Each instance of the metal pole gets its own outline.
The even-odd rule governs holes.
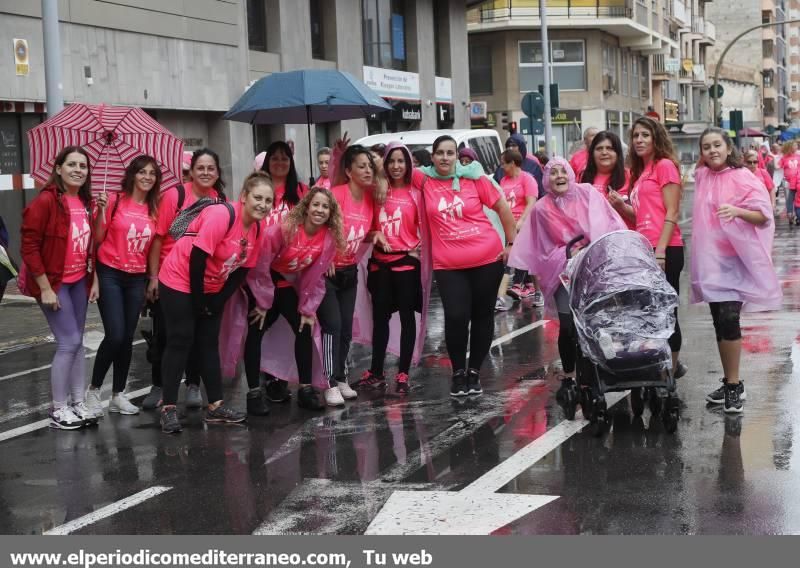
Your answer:
[[[720,70],[725,57],[733,45],[740,39],[747,34],[758,29],[786,24],[799,23],[800,19],[786,20],[757,25],[747,29],[735,37],[726,47],[723,51],[716,65],[714,75],[713,90],[712,94],[714,103],[713,106],[714,111],[713,118],[714,125],[716,123],[719,112],[718,83]]]
[[[59,29],[58,0],[42,0],[42,22],[43,34],[47,113],[50,118],[62,110],[64,106],[63,95],[61,49]]]
[[[541,33],[541,40],[544,78],[543,87],[545,134],[545,152],[551,156],[552,132],[550,86],[551,82],[550,75],[550,65],[549,44],[546,13],[547,9],[547,5],[546,0],[540,0],[539,5],[540,11]]]

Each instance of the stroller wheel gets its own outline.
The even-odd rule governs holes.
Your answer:
[[[643,388],[635,388],[631,390],[631,394],[630,398],[632,411],[635,417],[639,417],[643,414],[645,406],[643,395]]]
[[[583,417],[588,421],[592,422],[593,400],[592,393],[590,388],[583,388],[580,392],[580,401],[582,412]]]
[[[558,403],[562,408],[567,419],[570,420],[574,420],[578,401],[578,395],[577,386],[574,379],[566,378],[562,379],[562,383],[556,394],[556,399]]]
[[[647,394],[649,401],[649,407],[652,415],[655,416],[659,415],[661,413],[663,406],[663,401],[657,388],[647,388]]]
[[[676,396],[668,395],[665,402],[665,407],[663,413],[662,420],[666,431],[671,434],[676,431],[680,417],[680,403]]]
[[[607,405],[604,395],[595,399],[594,401],[592,413],[592,422],[593,434],[596,438],[602,436],[609,428],[611,420],[607,410]]]

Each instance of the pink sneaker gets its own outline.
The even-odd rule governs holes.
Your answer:
[[[409,376],[405,373],[398,373],[395,378],[396,384],[396,394],[407,394],[410,390]]]
[[[522,286],[523,285],[515,284],[507,290],[507,295],[511,297],[516,300],[518,300],[524,297],[524,290]]]

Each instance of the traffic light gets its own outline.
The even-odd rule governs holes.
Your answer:
[[[555,116],[560,105],[559,96],[559,87],[557,83],[550,83],[550,98],[551,116]],[[539,85],[538,90],[543,96],[544,92],[544,89],[543,85]]]
[[[501,115],[501,125],[502,129],[507,130],[509,130],[509,121],[508,112],[502,112]]]

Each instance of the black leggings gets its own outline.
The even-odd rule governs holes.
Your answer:
[[[571,373],[576,369],[577,351],[577,333],[572,313],[569,309],[569,298],[567,290],[560,284],[555,294],[555,300],[558,311],[558,315],[560,324],[558,339],[558,345],[559,355],[562,363],[562,367],[565,373]]]
[[[259,329],[259,325],[250,325],[245,345],[244,356],[245,369],[249,388],[254,389],[260,387],[260,368],[262,349],[262,340],[265,333],[277,320],[279,316],[283,316],[295,334],[294,354],[300,383],[304,385],[311,384],[312,372],[312,339],[311,330],[308,326],[304,327],[302,332],[298,332],[300,325],[300,315],[298,311],[298,299],[295,289],[290,287],[276,287],[272,306],[267,312],[263,326]],[[253,303],[250,308],[254,307]]]
[[[742,302],[736,301],[727,301],[723,302],[713,302],[709,303],[710,310],[712,315],[717,343],[723,340],[728,341],[734,341],[742,339],[740,320],[740,315],[742,307]]]
[[[345,365],[352,339],[352,330],[357,288],[357,265],[337,268],[334,277],[325,279],[326,293],[317,311],[317,315],[322,331],[323,355],[323,366],[330,385],[335,386],[337,382],[346,382]]]
[[[494,309],[498,290],[504,271],[502,260],[491,263],[474,268],[455,270],[436,270],[435,275],[444,310],[445,322],[445,340],[452,365],[453,371],[465,370],[467,365],[466,356],[468,341],[470,350],[469,368],[479,370],[490,349],[492,338],[494,334]]]
[[[665,261],[665,275],[669,284],[675,289],[676,293],[679,293],[680,279],[680,274],[684,266],[684,250],[683,246],[670,246],[666,248]],[[682,335],[678,320],[678,310],[676,307],[675,312],[675,327],[674,332],[669,339],[669,344],[672,352],[680,352],[682,344]]]
[[[157,300],[150,304],[154,340],[152,345],[148,347],[148,359],[151,363],[152,381],[152,385],[158,387],[162,387],[162,359],[166,349],[167,337],[166,323],[161,300]],[[199,385],[201,381],[198,366],[200,355],[197,346],[193,346],[191,353],[185,364],[186,383],[189,384]]]
[[[401,324],[400,352],[398,372],[408,374],[416,340],[416,313],[421,290],[420,271],[417,266],[413,270],[395,271],[381,269],[370,272],[367,279],[367,285],[371,294],[373,314],[372,359],[370,370],[376,375],[383,375],[385,357],[390,335],[390,320],[393,313],[398,311]]]
[[[160,283],[159,287],[160,301],[166,327],[166,347],[162,359],[163,397],[164,405],[175,405],[177,401],[180,381],[189,356],[198,358],[193,362],[198,365],[200,374],[205,385],[208,401],[212,403],[223,399],[222,385],[218,343],[220,332],[222,313],[217,313],[209,317],[196,317],[191,294],[174,290]]]

